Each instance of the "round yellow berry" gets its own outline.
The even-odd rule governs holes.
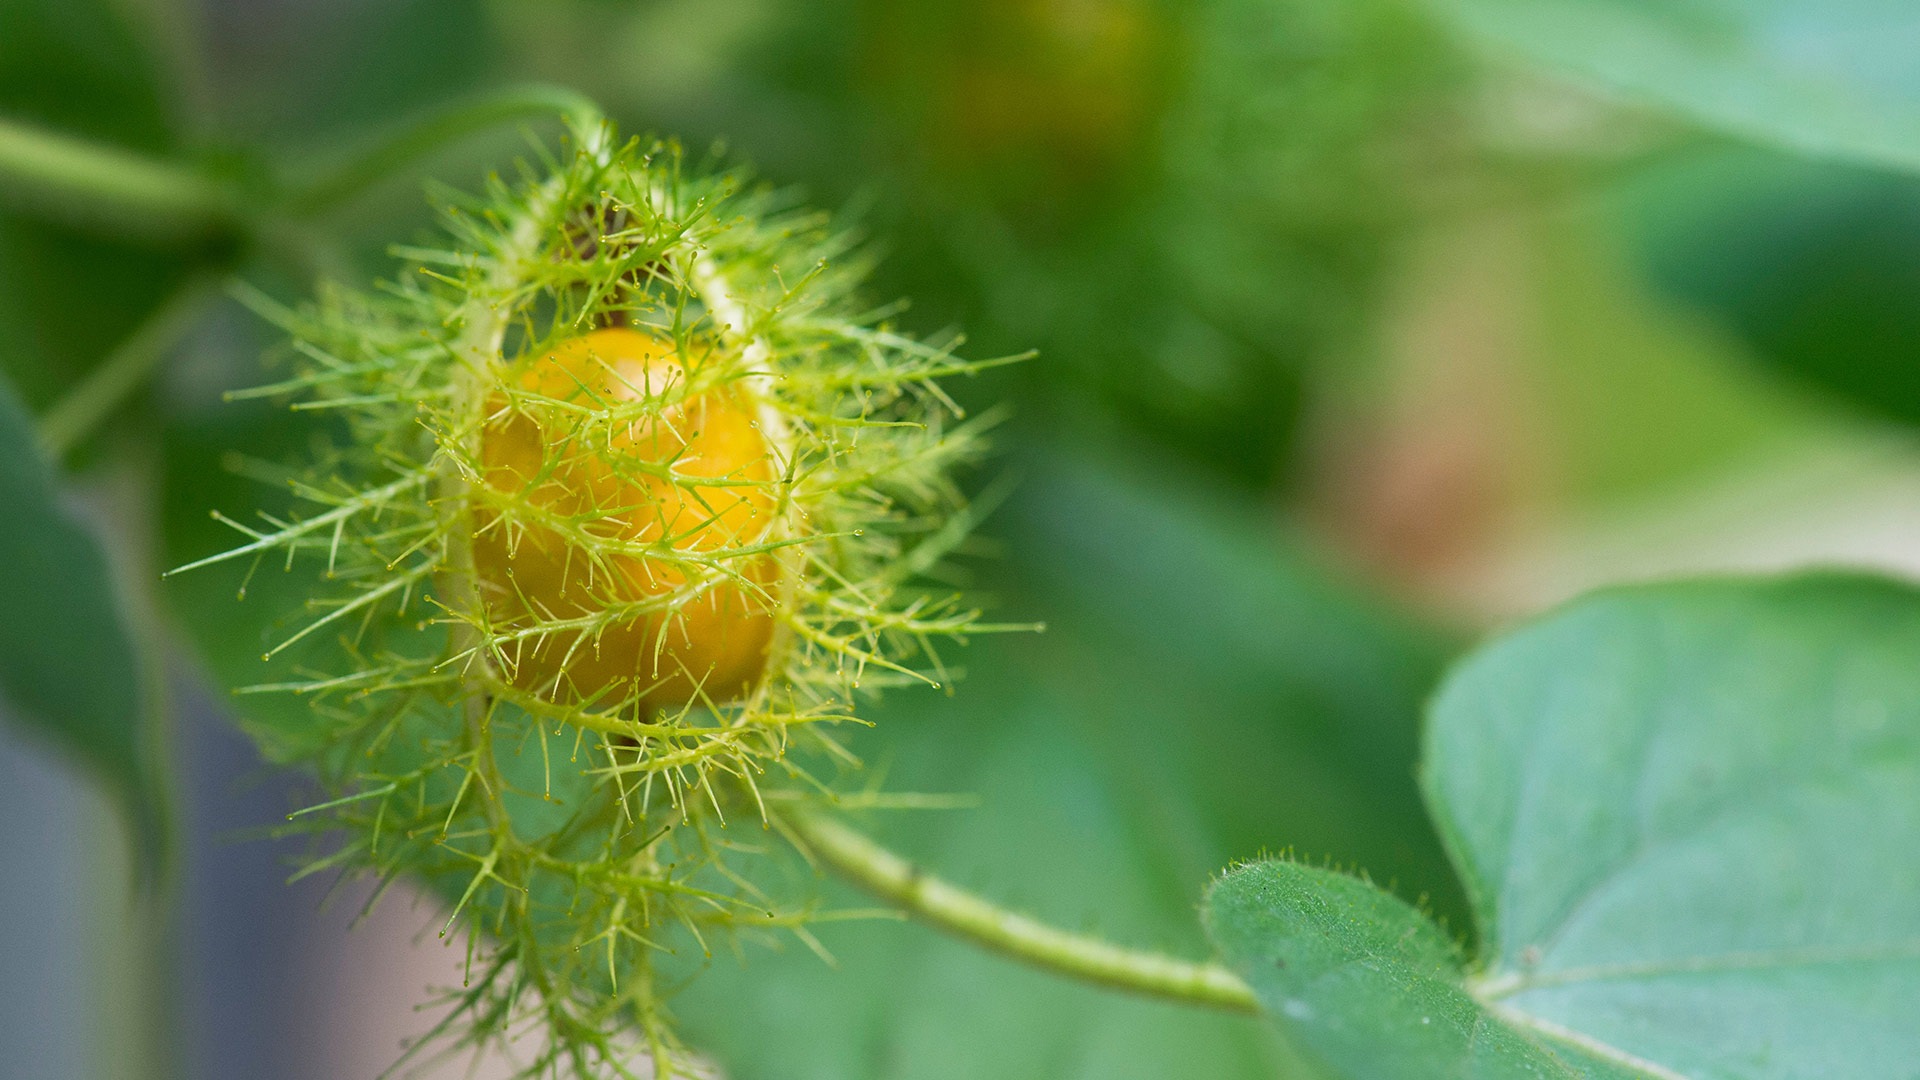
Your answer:
[[[773,634],[778,561],[765,550],[777,516],[776,468],[750,391],[734,382],[689,390],[703,370],[703,357],[682,357],[669,340],[652,333],[616,328],[598,330],[517,359],[507,368],[508,387],[492,396],[480,443],[484,482],[503,497],[478,516],[474,567],[488,616],[502,632],[502,664],[514,685],[552,700],[595,705],[631,701],[648,710],[674,708],[696,700],[720,703],[748,693],[763,678]]]

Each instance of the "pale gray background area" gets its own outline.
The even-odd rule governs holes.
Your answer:
[[[162,910],[136,900],[115,810],[90,778],[11,722],[0,723],[0,959],[0,1080],[371,1080],[395,1060],[405,1038],[430,1026],[433,1017],[416,1009],[431,987],[458,980],[459,953],[435,939],[435,909],[402,890],[391,893],[365,922],[352,927],[367,886],[312,879],[287,886],[289,848],[257,834],[281,820],[302,786],[296,776],[267,769],[205,689],[176,685],[174,692],[177,846],[171,891]],[[428,1077],[469,1075],[463,1056],[426,1071]],[[499,1062],[485,1062],[474,1075],[482,1080],[506,1073]]]

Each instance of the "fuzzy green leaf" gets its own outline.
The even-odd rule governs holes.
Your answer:
[[[1430,803],[1466,880],[1483,943],[1473,976],[1447,958],[1431,926],[1350,879],[1272,863],[1232,873],[1211,894],[1208,917],[1217,943],[1254,983],[1280,1026],[1311,1054],[1346,1076],[1685,1076],[1773,1080],[1906,1075],[1920,1051],[1912,1010],[1920,989],[1920,701],[1920,594],[1880,580],[1822,575],[1767,583],[1693,583],[1612,592],[1580,603],[1486,648],[1451,677],[1433,708],[1425,773]]]
[[[1649,3],[1642,0],[1430,0],[1441,14],[1496,49],[1632,99],[1668,108],[1715,129],[1808,153],[1920,169],[1920,68],[1912,64],[1912,43],[1920,25],[1912,5],[1886,0],[1701,0],[1691,3]]]
[[[122,799],[149,851],[158,837],[161,820],[157,792],[144,740],[144,708],[137,658],[114,595],[107,561],[92,537],[60,508],[52,470],[39,451],[31,419],[5,384],[0,381],[0,504],[8,520],[0,535],[0,671],[0,694],[14,719],[40,731],[106,779]]]
[[[1208,895],[1208,925],[1217,945],[1242,971],[1269,1010],[1310,1056],[1324,1062],[1335,1075],[1380,1079],[1443,1076],[1474,1080],[1572,1077],[1578,1075],[1565,1060],[1494,1017],[1464,987],[1464,972],[1451,939],[1415,909],[1353,876],[1277,860],[1254,864],[1229,873]]]

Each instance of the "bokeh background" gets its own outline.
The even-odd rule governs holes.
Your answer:
[[[1278,849],[1363,870],[1472,932],[1413,785],[1420,705],[1448,658],[1491,629],[1603,583],[1683,573],[1839,563],[1920,572],[1920,185],[1892,170],[1826,162],[1723,137],[1489,47],[1410,0],[0,0],[0,115],[205,164],[242,185],[268,185],[422,109],[513,82],[558,82],[592,95],[630,130],[674,135],[836,210],[884,256],[870,292],[916,332],[964,329],[975,357],[1038,349],[1039,358],[952,387],[970,408],[1011,404],[996,456],[967,481],[993,509],[962,569],[997,617],[1048,624],[1044,636],[978,641],[956,693],[890,694],[857,747],[890,787],[973,795],[974,809],[894,815],[878,824],[889,839],[958,881],[1066,924],[1199,956],[1198,891],[1230,861]],[[300,802],[300,780],[265,768],[230,723],[248,681],[286,584],[268,567],[242,603],[224,576],[156,577],[229,541],[207,512],[273,504],[233,459],[294,457],[309,433],[286,412],[221,396],[256,381],[271,332],[234,302],[198,320],[155,385],[66,462],[74,507],[108,540],[139,626],[157,640],[176,844],[171,872],[140,885],[125,828],[93,776],[18,725],[0,728],[0,1076],[350,1079],[376,1076],[431,1019],[423,988],[457,982],[460,956],[433,937],[435,902],[399,889],[363,917],[364,886],[313,879],[287,885],[286,850],[260,835]],[[1072,987],[897,923],[825,927],[836,968],[800,948],[720,956],[679,1001],[685,1032],[737,1080],[1269,1077],[1289,1067],[1254,1023]],[[61,399],[208,255],[82,221],[51,221],[0,203],[0,367],[36,412]],[[422,181],[471,186],[559,128],[535,121],[469,138],[313,225],[306,265],[216,251],[269,294],[297,297],[315,271],[358,282],[396,271],[386,249],[433,228]],[[502,1075],[500,1061],[431,1064],[429,1075]]]

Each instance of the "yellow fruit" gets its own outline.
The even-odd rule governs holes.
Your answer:
[[[527,396],[495,393],[481,437],[485,484],[511,499],[481,514],[474,545],[475,571],[490,620],[510,634],[502,663],[515,686],[558,702],[608,704],[635,699],[644,710],[670,709],[697,699],[721,703],[749,692],[764,676],[774,625],[771,595],[780,573],[773,555],[737,552],[768,541],[777,514],[773,461],[748,390],[731,382],[688,394],[689,377],[698,375],[704,358],[682,359],[671,341],[650,333],[618,328],[594,331],[513,361],[506,378]],[[593,617],[623,603],[652,601],[659,607],[595,624]],[[681,556],[708,562],[705,566],[676,561]]]

